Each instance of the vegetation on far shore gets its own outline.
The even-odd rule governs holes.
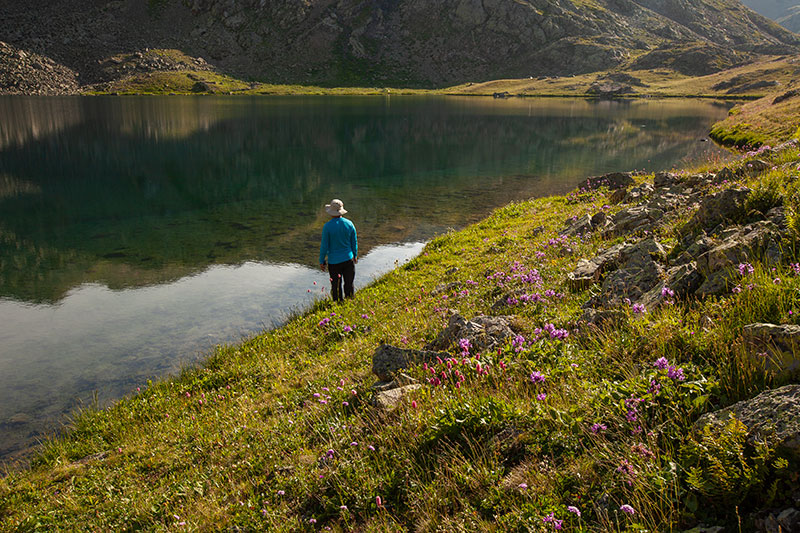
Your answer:
[[[693,434],[692,425],[701,414],[753,396],[777,383],[748,358],[742,339],[742,325],[757,322],[800,324],[800,269],[790,251],[785,264],[772,267],[755,260],[741,272],[737,290],[703,300],[673,300],[649,312],[625,307],[614,329],[579,328],[580,307],[598,289],[570,290],[566,277],[579,260],[623,239],[604,240],[597,234],[570,238],[559,235],[566,219],[602,211],[615,213],[606,191],[576,191],[569,195],[512,203],[474,226],[433,239],[420,256],[378,280],[341,306],[323,300],[279,328],[237,345],[218,348],[202,366],[186,369],[180,376],[145,384],[108,409],[88,409],[75,417],[68,435],[44,443],[28,469],[10,472],[0,481],[0,531],[91,530],[399,531],[670,531],[703,523],[751,531],[754,511],[783,505],[797,487],[796,466],[767,445],[754,448],[745,442],[746,427],[733,421],[717,433]],[[466,317],[497,313],[493,306],[502,299],[519,335],[496,351],[481,353],[464,344],[451,347],[451,359],[408,370],[411,377],[426,385],[388,412],[371,405],[371,355],[381,343],[419,349],[438,335],[453,309]],[[764,150],[743,157],[768,159],[771,171],[738,181],[754,190],[743,217],[783,204],[794,228],[800,227],[800,151],[796,145],[773,155]],[[654,235],[667,247],[677,247],[679,231],[692,212],[675,212]],[[528,295],[511,303],[508,294]]]

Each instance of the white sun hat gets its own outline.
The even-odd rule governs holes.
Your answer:
[[[330,204],[325,204],[325,210],[329,215],[334,216],[340,216],[346,214],[348,211],[344,209],[342,200],[337,199],[333,199]]]

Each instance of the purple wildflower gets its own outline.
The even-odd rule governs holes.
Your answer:
[[[620,511],[621,511],[628,514],[633,515],[635,514],[635,510],[631,506],[627,504],[624,504],[620,506]]]
[[[530,378],[533,383],[537,384],[544,383],[546,379],[546,376],[542,374],[542,373],[538,371],[535,371],[531,373]]]
[[[739,274],[743,276],[751,274],[754,272],[754,268],[752,264],[748,263],[739,263],[738,268]]]
[[[685,379],[683,368],[678,367],[670,366],[667,373],[668,377],[676,381],[684,381]]]
[[[599,423],[594,423],[591,427],[590,429],[593,434],[597,434],[603,431],[607,430],[607,426],[605,424]]]
[[[641,314],[645,312],[645,306],[642,304],[637,304],[632,304],[631,308],[634,314]]]
[[[581,512],[577,507],[573,506],[567,506],[567,511],[576,515],[578,516],[576,517],[581,517]]]
[[[668,360],[664,357],[660,357],[660,358],[656,360],[653,364],[654,367],[660,370],[662,370],[666,369],[669,365],[669,364]]]
[[[675,294],[673,290],[666,286],[664,286],[661,291],[662,298],[663,297],[670,298],[674,297]]]

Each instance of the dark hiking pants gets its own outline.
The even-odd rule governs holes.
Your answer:
[[[331,282],[331,294],[334,301],[342,301],[343,297],[352,297],[354,293],[354,287],[353,285],[355,273],[355,266],[353,260],[349,260],[344,262],[335,264],[329,264],[328,268]],[[342,293],[342,282],[344,285],[344,293]]]

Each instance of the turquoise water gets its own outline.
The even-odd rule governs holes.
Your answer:
[[[325,276],[316,269],[320,229],[326,218],[321,205],[340,197],[359,230],[362,260],[358,264],[357,282],[362,284],[417,254],[426,240],[448,229],[462,227],[510,201],[569,191],[585,176],[630,169],[660,170],[727,156],[704,137],[711,123],[724,117],[728,107],[701,101],[611,101],[409,97],[386,97],[286,97],[228,98],[200,97],[50,98],[0,97],[0,457],[12,457],[43,434],[57,431],[69,411],[96,395],[101,405],[130,392],[148,379],[171,373],[202,358],[215,344],[232,342],[279,323],[289,313],[324,295]]]

